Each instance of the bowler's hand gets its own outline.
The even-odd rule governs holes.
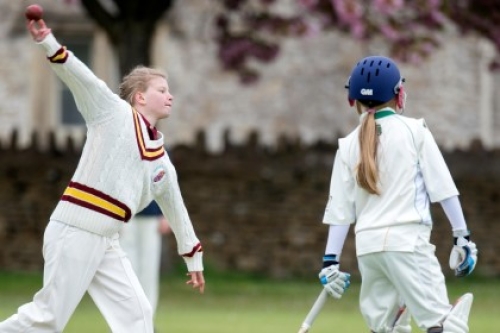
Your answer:
[[[205,283],[204,276],[202,271],[197,271],[193,272],[190,272],[186,274],[191,277],[190,278],[185,284],[192,285],[194,289],[198,288],[200,292],[200,293],[204,293]]]
[[[158,231],[161,235],[165,235],[170,233],[171,232],[171,228],[169,224],[167,219],[165,217],[161,217],[159,220]]]
[[[35,42],[40,42],[42,41],[51,33],[51,29],[47,27],[43,19],[41,19],[37,21],[33,20],[28,20],[27,23],[27,28]]]

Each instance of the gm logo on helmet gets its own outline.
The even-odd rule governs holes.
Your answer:
[[[372,96],[373,94],[373,89],[368,89],[364,88],[360,90],[361,95],[366,96]]]

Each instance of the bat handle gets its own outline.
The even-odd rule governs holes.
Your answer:
[[[308,333],[310,328],[310,326],[306,324],[303,324],[299,330],[298,333]]]

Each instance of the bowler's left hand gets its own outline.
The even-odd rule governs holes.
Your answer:
[[[202,295],[204,292],[205,285],[205,281],[204,276],[202,271],[196,271],[192,272],[188,272],[187,274],[190,278],[186,283],[186,284],[191,285],[196,289],[200,289],[199,290]]]

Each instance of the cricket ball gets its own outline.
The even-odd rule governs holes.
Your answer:
[[[43,10],[41,6],[36,4],[34,4],[27,7],[25,13],[25,17],[29,20],[33,20],[37,21],[41,19],[43,14]]]

